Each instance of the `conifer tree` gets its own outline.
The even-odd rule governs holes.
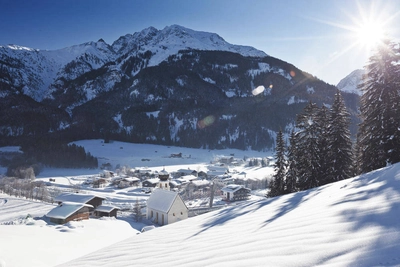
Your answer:
[[[342,97],[339,90],[338,90],[335,96],[330,115],[330,122],[328,128],[328,135],[329,137],[328,142],[329,152],[327,153],[331,166],[327,182],[330,183],[349,178],[352,174],[352,145],[349,128],[350,122],[350,115],[347,111]]]
[[[296,137],[295,133],[292,131],[290,138],[290,144],[287,150],[287,157],[288,165],[286,174],[285,187],[285,192],[288,193],[292,193],[297,191],[296,184],[298,174],[297,169],[298,155]]]
[[[319,128],[317,123],[316,116],[318,109],[317,104],[310,102],[304,109],[304,113],[299,115],[297,119],[297,128],[300,130],[296,133],[297,145],[297,149],[302,152],[298,159],[297,169],[298,173],[298,185],[299,190],[305,190],[319,186],[319,179],[318,181],[320,165],[320,156],[318,144],[319,132]]]
[[[329,149],[330,138],[332,138],[329,133],[329,125],[330,125],[329,121],[330,113],[326,106],[322,106],[317,112],[316,116],[317,128],[318,135],[317,138],[318,154],[319,162],[317,165],[317,180],[319,181],[319,185],[323,185],[329,183],[328,179],[331,167],[332,160],[330,157],[330,147]]]
[[[283,135],[281,129],[278,133],[276,140],[276,153],[275,158],[276,160],[274,166],[275,173],[273,177],[273,179],[270,184],[270,190],[268,194],[268,197],[272,197],[282,195],[285,193],[285,177],[287,162],[286,164],[285,153],[285,147]]]
[[[400,81],[400,65],[398,64],[400,60],[399,46],[386,39],[377,49],[377,51],[370,57],[368,65],[366,67],[366,74],[363,78],[363,83],[359,86],[363,93],[360,108],[362,122],[359,129],[360,163],[361,172],[366,172],[386,166],[400,161]]]

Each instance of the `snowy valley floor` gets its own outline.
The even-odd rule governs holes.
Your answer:
[[[136,224],[130,218],[112,219],[91,219],[87,221],[71,222],[62,226],[49,223],[44,216],[54,205],[19,199],[0,194],[0,266],[122,266],[394,266],[400,266],[400,163],[386,168],[343,181],[306,191],[269,199],[255,198],[247,202],[225,208],[140,234],[138,230],[145,224]],[[182,168],[175,159],[162,160],[167,153],[186,152],[171,148],[163,152],[161,147],[147,147],[142,150],[157,154],[149,163],[158,168]],[[127,191],[122,194],[118,192],[97,192],[107,195],[112,203],[133,203],[137,197],[146,198],[140,193]],[[210,155],[217,152],[202,150],[187,150],[191,155],[187,163],[197,168],[210,161]],[[59,173],[55,170],[46,170],[41,179],[55,178],[66,185],[81,180],[77,173]],[[139,157],[151,157],[142,153],[135,158],[136,153],[128,150],[128,143],[121,150],[119,142],[115,149],[128,154],[117,159],[112,164],[125,160],[134,166],[135,161],[144,164]],[[99,157],[102,145],[95,141],[83,141],[86,150]],[[246,170],[251,175],[265,175],[266,170]],[[220,152],[240,155],[238,151]],[[114,160],[112,156],[115,150],[107,160]],[[140,150],[133,146],[129,149]],[[249,155],[250,151],[241,153]],[[94,149],[89,149],[91,143]]]

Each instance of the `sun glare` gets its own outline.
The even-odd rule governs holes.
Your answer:
[[[362,24],[356,31],[357,39],[360,44],[371,48],[375,46],[381,42],[384,38],[385,34],[383,26],[378,22],[377,21],[375,22],[370,22]]]

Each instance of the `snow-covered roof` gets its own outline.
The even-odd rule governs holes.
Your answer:
[[[152,193],[147,201],[147,207],[162,212],[167,213],[171,208],[173,204],[177,197],[179,197],[177,192],[170,191],[161,189],[157,189],[152,192]]]
[[[151,182],[149,183],[155,184],[159,182],[160,181],[159,178],[152,178],[150,179],[145,180],[149,182]]]
[[[140,168],[142,169],[138,169],[139,173],[143,174],[147,173],[151,173],[152,172],[151,169],[145,168]]]
[[[95,211],[106,212],[110,212],[115,209],[120,210],[120,208],[114,206],[110,206],[100,205],[102,206],[98,206],[95,210]]]
[[[183,176],[182,176],[176,179],[177,180],[181,182],[189,182],[197,179],[199,178],[193,175],[185,175]]]
[[[77,211],[84,207],[89,207],[93,208],[93,206],[88,204],[79,203],[71,202],[64,202],[48,212],[46,216],[51,218],[64,219],[68,218],[71,215]]]
[[[171,180],[170,183],[176,186],[178,186],[182,184],[180,181],[175,179],[176,180]]]
[[[140,179],[136,177],[126,177],[121,180],[124,180],[130,182],[140,181]]]
[[[241,185],[232,184],[228,185],[222,188],[221,190],[225,192],[235,192],[242,188],[244,188],[244,186],[242,185]]]
[[[179,170],[175,171],[179,173],[190,174],[194,172],[194,170],[192,170],[188,168],[189,169],[177,169]]]
[[[210,183],[210,181],[206,180],[193,180],[192,183],[196,186],[202,186],[209,185]]]
[[[96,197],[100,198],[104,200],[105,198],[94,195],[89,194],[71,193],[62,193],[53,200],[56,202],[69,202],[82,203],[86,203]]]

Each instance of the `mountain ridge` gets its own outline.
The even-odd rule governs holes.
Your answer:
[[[4,104],[0,109],[0,135],[11,136],[15,133],[26,136],[45,131],[53,133],[70,129],[69,136],[82,139],[110,136],[128,141],[151,142],[189,146],[234,147],[260,149],[273,149],[275,134],[281,127],[288,134],[293,128],[297,115],[310,100],[320,105],[330,105],[337,88],[324,82],[289,63],[273,57],[252,47],[229,44],[217,34],[196,31],[177,25],[172,25],[160,30],[150,27],[136,33],[122,36],[110,45],[100,39],[96,42],[88,42],[54,51],[44,51],[16,46],[0,47],[0,85],[2,89],[0,100]],[[30,96],[32,101],[20,99],[32,109],[33,119],[27,119],[14,107],[21,95]],[[344,92],[348,107],[356,124],[357,96]],[[55,114],[44,114],[41,105],[48,105]],[[261,112],[265,114],[262,120],[252,115]],[[203,127],[205,118],[212,118],[210,123]],[[55,118],[62,118],[58,126]]]

